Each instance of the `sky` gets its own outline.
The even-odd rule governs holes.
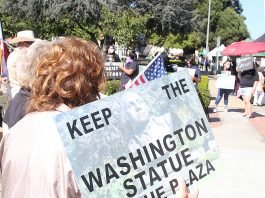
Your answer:
[[[264,14],[265,7],[264,2],[265,4],[265,0],[240,0],[243,10],[243,14],[246,18],[245,23],[246,24],[251,37],[254,40],[261,36],[261,35],[265,33],[265,12]]]

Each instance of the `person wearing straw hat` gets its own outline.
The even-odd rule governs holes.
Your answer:
[[[7,92],[8,97],[8,101],[9,101],[17,94],[20,89],[21,88],[18,81],[17,82],[16,69],[16,65],[17,59],[19,56],[20,51],[21,49],[29,47],[36,39],[35,39],[33,31],[29,30],[25,30],[17,33],[17,36],[9,41],[10,44],[18,46],[14,49],[14,51],[10,53],[7,60],[8,78],[9,85],[8,88],[8,94]]]

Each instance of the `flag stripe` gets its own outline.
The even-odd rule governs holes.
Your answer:
[[[8,55],[8,51],[5,43],[4,42],[4,36],[2,26],[2,22],[0,18],[0,36],[1,46],[2,54],[0,66],[1,66],[1,76],[4,77],[2,76],[7,76],[7,67],[6,62]]]
[[[145,80],[142,74],[140,77],[141,82],[144,83],[145,83]]]
[[[128,87],[131,88],[131,87],[140,85],[152,80],[154,80],[166,75],[167,75],[166,69],[165,69],[164,65],[164,61],[160,55],[162,54],[160,52],[146,67],[146,69],[141,72],[131,83]]]

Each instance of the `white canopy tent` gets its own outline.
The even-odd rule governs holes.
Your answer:
[[[217,52],[219,56],[222,56],[222,52],[226,47],[222,44],[218,49],[217,47],[213,49],[213,50],[208,53],[209,56],[217,56]]]

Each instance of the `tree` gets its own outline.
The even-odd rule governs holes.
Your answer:
[[[212,48],[216,45],[216,36],[222,36],[222,42],[227,43],[235,42],[239,39],[244,39],[249,36],[246,25],[244,23],[244,17],[240,15],[243,10],[239,0],[212,0],[211,7],[211,13],[209,41],[209,47]],[[205,46],[206,35],[207,23],[208,11],[207,13],[208,7],[208,0],[198,0],[196,9],[195,14],[195,24],[194,26],[200,41],[199,46]],[[220,23],[221,18],[226,18],[227,11],[229,14],[229,16],[234,18],[227,18],[226,23]],[[232,20],[234,24],[234,20],[236,20],[240,29],[236,29],[232,27]],[[226,34],[222,29],[226,29],[229,33]],[[227,36],[231,34],[237,35],[235,37]],[[231,27],[229,30],[225,27]],[[221,33],[222,31],[222,35],[218,35]],[[233,11],[233,14],[230,13]],[[229,8],[228,12],[227,10]]]
[[[148,20],[148,28],[152,29],[157,33],[161,35],[167,35],[170,33],[178,33],[183,34],[191,31],[192,29],[190,21],[192,20],[193,16],[193,12],[195,4],[194,5],[194,0],[184,0],[186,1],[178,0],[137,0],[134,9],[136,9],[142,13],[149,13],[153,16]]]
[[[129,45],[133,45],[134,41],[138,34],[142,34],[149,38],[150,42],[161,46],[164,45],[168,47],[179,46],[187,50],[205,46],[208,11],[208,0],[127,0],[71,0],[67,1],[61,0],[0,0],[1,13],[5,15],[7,21],[6,25],[10,28],[10,32],[14,33],[25,27],[31,28],[39,38],[48,38],[55,36],[74,35],[92,40],[96,43],[99,37],[111,35],[121,44]],[[244,18],[242,15],[242,7],[239,0],[212,0],[210,28],[209,47],[212,48],[215,44],[216,37],[221,34],[223,43],[227,43],[233,40],[242,39],[248,36],[247,29],[244,23]],[[223,24],[222,21],[226,14],[234,18],[227,19],[231,24]],[[236,20],[238,24],[239,30],[236,30],[233,25]],[[221,29],[227,29],[226,26],[231,27],[227,33]],[[236,35],[233,38],[232,34]]]
[[[93,41],[96,42],[96,36],[95,32],[91,32],[89,28],[88,29],[88,24],[93,25],[98,25],[100,20],[100,16],[102,5],[99,1],[95,0],[88,0],[84,1],[80,0],[72,0],[68,1],[60,0],[46,0],[42,1],[36,0],[4,0],[2,10],[3,11],[12,16],[13,20],[16,22],[20,19],[26,19],[34,24],[31,25],[40,31],[37,32],[41,35],[45,34],[45,32],[41,32],[44,23],[45,24],[56,24],[51,29],[56,31],[60,35],[66,35],[68,29],[75,29],[78,27],[88,34]],[[65,25],[65,22],[67,22],[65,27],[63,29],[55,27],[61,27],[61,23]]]
[[[100,24],[103,32],[107,35],[111,35],[115,37],[115,39],[119,44],[128,46],[132,46],[134,41],[139,34],[141,34],[146,35],[146,34],[148,30],[146,27],[146,23],[150,16],[148,14],[142,15],[136,12],[132,9],[125,10],[122,12],[116,13],[112,13],[108,8],[104,7],[102,15],[102,20]]]
[[[237,41],[239,41],[243,40],[249,36],[249,34],[246,27],[244,23],[244,17],[237,14],[236,11],[229,7],[225,9],[218,22],[218,26],[215,35],[217,35],[221,36],[223,43],[223,44],[227,45]]]

